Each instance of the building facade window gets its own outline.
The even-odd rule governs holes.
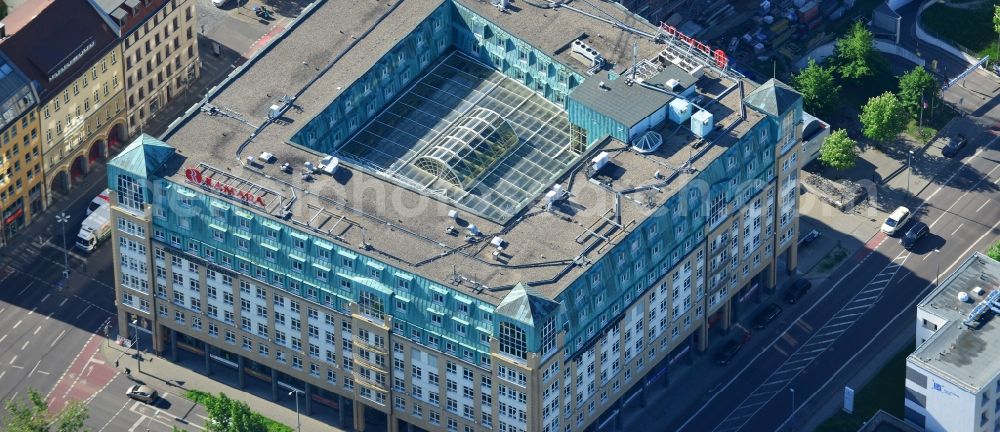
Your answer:
[[[526,335],[524,331],[513,324],[505,322],[501,322],[499,328],[500,328],[499,343],[501,352],[524,360],[527,360],[527,352]]]

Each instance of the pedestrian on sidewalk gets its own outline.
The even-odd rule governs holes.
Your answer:
[[[129,368],[125,368],[126,375],[130,377],[131,377],[131,370]]]

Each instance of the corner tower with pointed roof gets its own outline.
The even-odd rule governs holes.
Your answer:
[[[800,153],[802,145],[803,99],[801,94],[783,82],[772,78],[746,96],[743,103],[748,107],[765,115],[770,127],[762,129],[762,133],[773,134],[775,145],[775,167],[778,184],[776,223],[778,238],[778,245],[775,249],[775,256],[785,253],[786,270],[791,274],[797,266],[797,241],[799,229],[798,216],[798,182],[801,163]],[[776,277],[775,266],[771,266],[772,271],[768,275],[771,287]],[[761,136],[762,141],[770,138]]]

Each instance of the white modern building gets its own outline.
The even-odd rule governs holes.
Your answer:
[[[970,432],[985,432],[1000,431],[1000,317],[996,316],[1000,309],[1000,264],[979,252],[970,257],[918,305],[916,320],[916,351],[907,358],[905,389],[905,420],[927,431]]]

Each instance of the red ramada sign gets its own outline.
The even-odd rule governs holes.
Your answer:
[[[200,186],[213,190],[218,193],[224,195],[246,202],[254,204],[261,207],[265,207],[265,203],[262,197],[258,196],[246,191],[237,189],[232,186],[213,180],[211,177],[204,177],[200,171],[194,168],[186,168],[185,173],[187,180]]]

